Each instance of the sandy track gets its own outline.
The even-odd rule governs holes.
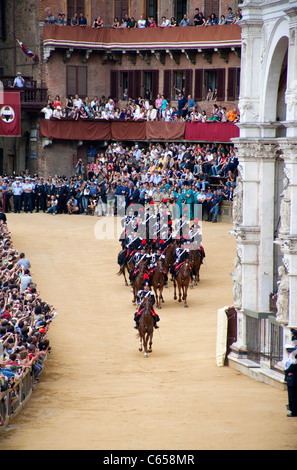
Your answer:
[[[165,302],[162,310],[158,311],[161,318],[159,330],[155,330],[152,355],[146,360],[139,351],[133,319],[134,309],[130,287],[124,287],[123,277],[116,277],[118,266],[116,262],[119,245],[118,240],[97,240],[94,235],[94,225],[99,220],[93,217],[59,215],[55,217],[45,214],[8,214],[8,222],[15,248],[26,253],[33,267],[33,276],[44,300],[56,306],[58,313],[49,333],[52,349],[39,384],[30,401],[0,437],[0,448],[10,450],[49,449],[157,450],[270,449],[296,449],[297,421],[286,417],[287,396],[285,392],[251,379],[227,367],[220,368],[215,365],[217,309],[232,303],[232,277],[235,242],[229,232],[231,225],[203,223],[203,242],[207,256],[201,270],[201,283],[189,292],[189,309],[184,309],[173,297],[173,285],[164,291]]]

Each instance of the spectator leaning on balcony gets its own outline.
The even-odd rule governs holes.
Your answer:
[[[47,104],[41,111],[41,113],[45,113],[44,114],[45,119],[51,119],[52,115],[53,115],[53,111],[50,104]]]
[[[143,16],[144,15],[141,15],[139,20],[137,22],[137,27],[140,29],[146,28],[146,21]]]
[[[162,21],[160,27],[166,27],[170,26],[170,20],[165,17],[167,16],[163,16],[162,19]]]
[[[183,19],[180,21],[179,26],[185,27],[183,26],[189,26],[190,24],[189,18],[188,18],[187,14],[184,14]]]
[[[235,13],[234,15],[233,11],[231,7],[228,7],[228,12],[226,22],[226,24],[230,24],[229,25],[233,23],[235,18]]]
[[[82,12],[81,12],[79,16],[78,21],[79,26],[86,27],[87,25],[87,20],[84,16]]]
[[[99,28],[103,27],[104,23],[102,18],[100,17],[102,16],[98,16],[94,21],[92,27],[95,28]]]
[[[23,88],[25,84],[25,81],[23,77],[22,78],[22,73],[20,72],[18,72],[16,78],[14,80],[13,87],[18,88]]]

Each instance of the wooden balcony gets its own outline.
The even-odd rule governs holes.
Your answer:
[[[16,91],[16,90],[20,92],[21,108],[27,111],[37,111],[41,109],[46,105],[48,93],[48,89],[44,87],[38,87],[36,80],[33,80],[32,77],[24,76],[25,82],[25,86],[21,89],[17,88],[13,88],[14,76],[1,76],[0,80],[3,84],[5,92]]]

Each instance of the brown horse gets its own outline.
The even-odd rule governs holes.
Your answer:
[[[139,270],[133,282],[133,286],[132,284],[133,290],[133,298],[132,303],[134,303],[135,304],[137,300],[137,295],[138,291],[142,288],[144,281],[144,276],[146,273],[147,268],[145,262],[140,262],[139,265]]]
[[[121,265],[119,270],[117,274],[118,276],[123,275],[124,277],[126,287],[128,284],[126,276],[126,270],[129,274],[131,270],[134,269],[134,263],[132,257],[128,258],[130,259],[125,260],[124,264]],[[123,250],[118,254],[118,258],[122,255],[125,250]]]
[[[188,261],[184,261],[177,275],[173,280],[174,286],[174,300],[178,299],[177,298],[176,291],[176,284],[178,287],[179,295],[178,302],[184,301],[184,308],[188,307],[187,300],[187,293],[191,277],[191,273],[190,268]]]
[[[190,250],[189,257],[190,255],[189,263],[193,271],[194,277],[194,285],[197,286],[199,281],[200,281],[200,276],[199,271],[200,273],[200,268],[202,261],[201,255],[199,249],[195,250],[191,250],[190,248]]]
[[[140,308],[144,308],[140,318],[138,326],[138,337],[140,338],[139,351],[142,351],[144,348],[144,357],[147,358],[148,356],[148,352],[152,352],[152,345],[154,326],[154,320],[151,314],[152,305],[150,298],[145,298]]]
[[[156,299],[156,305],[158,309],[161,309],[161,303],[164,302],[163,295],[162,295],[165,284],[164,269],[164,265],[162,260],[158,260],[157,262],[157,266],[154,271],[151,279],[151,284],[154,290]]]
[[[174,263],[175,262],[174,255],[175,252],[177,247],[177,242],[175,241],[169,245],[168,246],[165,250],[165,258],[164,265],[167,272],[169,269]]]

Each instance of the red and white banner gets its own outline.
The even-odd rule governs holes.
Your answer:
[[[0,136],[21,136],[21,117],[20,92],[8,92],[2,91],[0,97],[1,95],[0,106]]]

